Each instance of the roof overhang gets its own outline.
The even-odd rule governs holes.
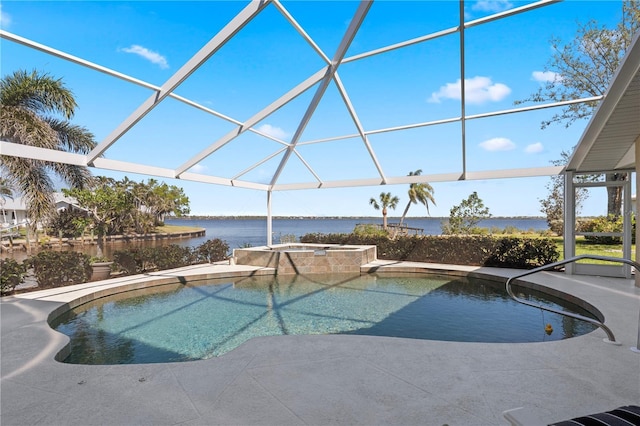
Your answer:
[[[602,172],[629,170],[636,168],[635,149],[635,144],[640,142],[640,32],[633,40],[614,77],[610,86],[582,135],[576,148],[567,165],[566,170],[579,173]]]

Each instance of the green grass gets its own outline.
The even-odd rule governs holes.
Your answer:
[[[583,237],[578,236],[576,239],[575,255],[581,255],[586,254],[611,257],[622,258],[622,244],[613,245],[595,244],[587,242]],[[551,237],[556,243],[557,248],[560,254],[560,259],[564,258],[563,238],[559,237]],[[621,265],[620,263],[616,263],[593,260],[584,260],[579,263],[611,264]],[[635,260],[635,251],[636,247],[633,243],[631,250],[631,260]]]
[[[583,236],[576,236],[575,256],[585,254],[602,256],[618,258],[622,258],[622,244],[608,245],[591,243],[585,240]],[[563,237],[555,236],[550,235],[548,231],[529,231],[515,230],[515,232],[498,232],[494,229],[492,231],[495,236],[505,235],[522,238],[549,238],[555,241],[557,249],[560,255],[558,259],[564,259],[564,254]],[[584,260],[579,263],[608,264],[620,265],[620,263],[608,262],[596,260]],[[633,243],[631,250],[631,260],[635,260],[635,251],[636,247]]]
[[[155,228],[154,232],[159,233],[170,233],[191,232],[200,230],[203,228],[197,227],[184,226],[170,225],[165,225],[163,226],[159,226]]]

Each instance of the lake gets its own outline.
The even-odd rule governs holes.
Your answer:
[[[247,246],[256,246],[265,245],[267,238],[267,224],[266,219],[245,219],[223,218],[201,219],[179,219],[174,218],[165,220],[167,224],[174,225],[200,227],[206,229],[206,236],[177,242],[175,243],[184,246],[196,246],[209,239],[218,238],[226,241],[231,249]],[[344,218],[273,218],[273,243],[279,243],[282,236],[287,235],[294,235],[298,238],[303,235],[310,233],[351,233],[357,224],[382,224],[382,218],[366,217],[350,217]],[[547,221],[543,218],[491,218],[481,222],[479,226],[487,228],[503,228],[511,226],[524,231],[531,230],[548,230]],[[422,228],[425,235],[441,235],[441,222],[446,218],[407,218],[404,223],[409,227]],[[388,223],[398,223],[400,218],[390,218]]]

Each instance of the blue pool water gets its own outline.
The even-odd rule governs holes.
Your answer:
[[[590,324],[516,303],[506,295],[503,284],[477,279],[431,275],[422,276],[350,275],[257,277],[201,283],[167,285],[107,297],[79,307],[56,319],[52,327],[71,337],[71,353],[65,363],[106,364],[169,362],[203,359],[222,355],[253,337],[260,336],[306,334],[354,334],[471,342],[537,342],[562,339],[588,333],[595,328]],[[577,307],[542,294],[520,289],[519,295],[548,305],[588,315]],[[551,324],[554,330],[550,335],[545,332],[545,324]]]

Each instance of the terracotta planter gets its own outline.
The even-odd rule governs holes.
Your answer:
[[[92,272],[91,281],[95,281],[104,280],[109,278],[111,273],[111,266],[114,262],[97,262],[91,264]]]

